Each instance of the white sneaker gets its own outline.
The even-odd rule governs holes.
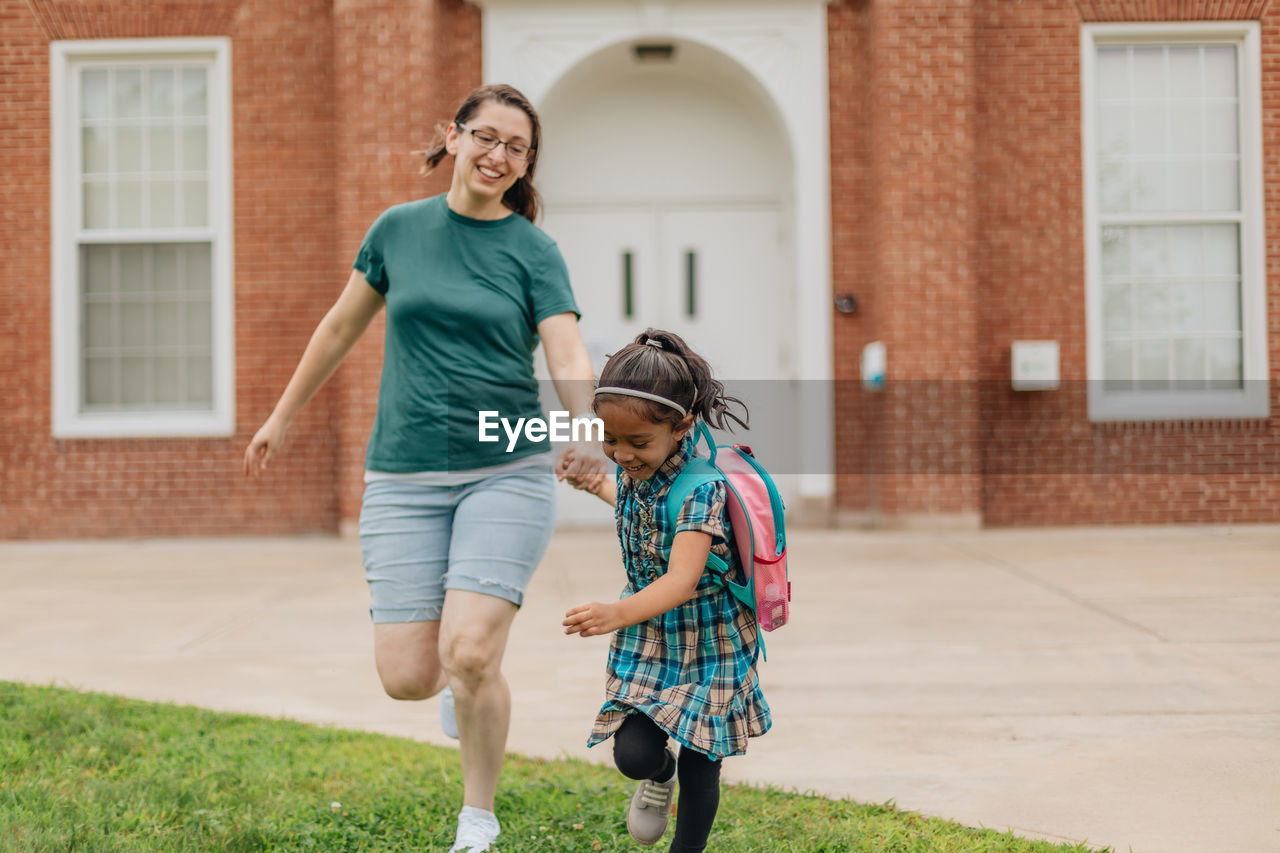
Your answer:
[[[464,806],[460,812],[456,839],[449,853],[481,853],[489,850],[500,833],[500,824],[493,813],[474,807]]]
[[[457,740],[459,736],[454,700],[454,695],[451,687],[446,686],[440,694],[440,722],[444,735]]]

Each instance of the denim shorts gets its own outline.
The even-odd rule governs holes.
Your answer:
[[[438,621],[441,617],[446,589],[460,589],[503,598],[520,607],[526,586],[546,550],[556,518],[555,476],[544,467],[531,467],[456,486],[431,486],[377,479],[366,484],[359,524],[362,553],[371,599],[371,613],[374,623]]]

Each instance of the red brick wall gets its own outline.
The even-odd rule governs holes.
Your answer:
[[[410,151],[428,141],[430,122],[448,115],[459,92],[479,79],[478,14],[457,0],[406,4],[340,3],[342,29],[335,34],[331,0],[279,3],[264,0],[152,3],[0,0],[3,48],[0,52],[0,167],[5,174],[0,207],[0,246],[19,248],[5,252],[11,283],[1,290],[0,389],[6,404],[0,418],[0,538],[299,532],[336,529],[355,489],[358,462],[376,391],[380,348],[377,333],[361,345],[351,365],[294,422],[285,451],[264,480],[248,483],[239,469],[244,446],[273,407],[313,329],[342,287],[365,228],[381,208],[425,193]],[[203,439],[53,440],[50,429],[49,44],[52,39],[225,35],[232,39],[237,430],[233,437]]]
[[[860,303],[859,315],[835,317],[839,505],[889,515],[977,513],[980,500],[976,339],[977,319],[975,252],[976,179],[974,5],[973,0],[869,0],[835,5],[829,11],[831,99],[834,291],[856,293]],[[862,344],[879,339],[887,346],[887,390],[876,394],[863,392],[856,381]]]
[[[247,489],[237,464],[247,437],[149,440],[54,440],[51,435],[50,363],[49,44],[53,39],[200,35],[233,37],[236,293],[264,295],[237,304],[238,408],[242,420],[255,401],[254,381],[277,348],[300,336],[295,316],[317,309],[315,281],[333,275],[326,262],[318,264],[311,246],[331,239],[332,114],[327,101],[329,22],[325,4],[145,3],[27,2],[0,0],[4,45],[0,94],[6,131],[0,141],[0,167],[5,171],[2,244],[12,278],[3,290],[5,323],[14,326],[0,339],[5,407],[0,422],[0,463],[3,467],[0,535],[6,538],[220,533],[325,529],[334,526],[333,449],[323,402],[292,434],[297,462],[283,466],[276,483],[264,489]],[[255,75],[266,75],[275,85],[255,85]]]
[[[855,291],[863,300],[859,316],[835,318],[839,507],[885,514],[978,509],[987,525],[1280,521],[1280,398],[1270,420],[1093,424],[1087,418],[1079,46],[1081,22],[1264,18],[1264,150],[1276,149],[1279,17],[1260,2],[977,0],[968,19],[958,5],[861,0],[830,7],[834,291]],[[1058,339],[1064,387],[1054,392],[1017,394],[1009,389],[1009,346],[1014,339]],[[861,346],[878,337],[888,345],[890,382],[882,395],[867,394],[855,382]],[[1280,368],[1280,257],[1268,256],[1271,373]],[[974,58],[971,74],[960,59],[938,68],[923,57],[941,52],[956,58],[967,49]],[[1277,200],[1268,195],[1268,246],[1279,245]],[[975,332],[966,332],[965,287],[973,293]],[[969,430],[974,397],[959,387],[970,384],[978,402],[976,441]],[[1275,157],[1265,166],[1268,186],[1280,182]],[[971,220],[973,251],[966,253],[965,219]],[[966,73],[973,81],[971,102],[962,89]],[[972,26],[969,43],[953,28]],[[964,141],[966,108],[974,112]],[[980,481],[977,500],[967,486]]]
[[[1254,19],[1269,6],[1261,2],[1050,2],[1014,4],[985,0],[977,37],[982,64],[979,76],[981,219],[980,285],[984,471],[983,518],[987,525],[1106,523],[1280,522],[1280,400],[1274,400],[1271,420],[1091,423],[1087,415],[1079,48],[1079,28],[1084,21]],[[1056,392],[1016,393],[1009,389],[1009,346],[1014,339],[1058,339],[1064,388]],[[1265,151],[1276,151],[1277,17],[1271,12],[1263,26]],[[1280,280],[1273,251],[1268,259],[1271,373],[1280,365]],[[1268,247],[1277,245],[1278,199],[1268,193]],[[1273,156],[1266,167],[1268,186],[1280,181]]]

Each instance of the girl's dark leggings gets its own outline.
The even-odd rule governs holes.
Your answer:
[[[667,748],[668,735],[644,714],[632,713],[624,720],[614,737],[614,758],[616,766],[625,775],[635,780],[668,778],[672,770],[671,763],[676,762],[679,789],[675,833],[669,853],[700,853],[704,851],[718,809],[720,788],[719,781],[721,762],[691,749],[681,748],[678,762]]]

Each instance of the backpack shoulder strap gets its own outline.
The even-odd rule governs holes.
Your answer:
[[[670,531],[664,538],[661,549],[663,558],[669,559],[675,529],[682,509],[686,501],[695,489],[707,483],[725,480],[724,474],[717,469],[706,457],[694,456],[676,477],[669,488],[665,500],[665,506],[668,523],[665,530]],[[722,575],[728,567],[724,560],[712,552],[708,558],[708,566]]]

